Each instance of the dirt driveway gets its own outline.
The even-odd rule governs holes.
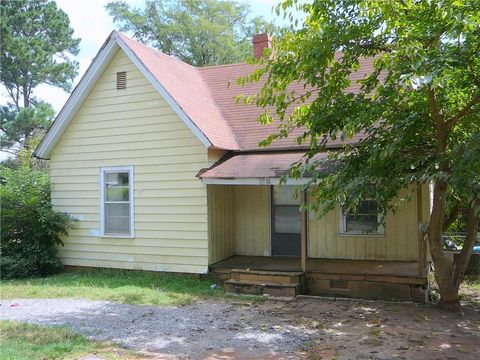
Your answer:
[[[298,298],[289,302],[271,300],[258,303],[211,300],[184,307],[164,307],[138,306],[99,301],[72,299],[4,300],[0,302],[0,319],[9,319],[47,325],[65,325],[96,340],[109,341],[147,353],[147,357],[161,359],[375,359],[478,359],[480,339],[480,311],[466,306],[464,317],[459,317],[425,305]]]

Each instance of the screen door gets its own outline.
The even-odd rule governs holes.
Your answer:
[[[299,195],[298,199],[294,197],[295,186],[286,186],[276,186],[272,187],[272,255],[283,256],[300,256],[301,246],[301,219],[300,206],[301,200]]]

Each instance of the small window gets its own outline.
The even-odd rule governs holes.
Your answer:
[[[127,74],[125,71],[123,72],[117,72],[117,82],[116,80],[117,89],[126,89],[126,85],[127,77],[126,79]]]
[[[358,205],[356,211],[346,213],[342,208],[341,213],[341,234],[384,234],[384,229],[380,222],[380,216],[379,216],[377,203],[373,200],[362,200]]]
[[[102,236],[133,237],[134,232],[133,225],[134,224],[133,217],[133,167],[130,166],[126,167],[107,167],[101,168],[101,172],[100,176],[101,180],[100,184],[101,188],[101,230]]]

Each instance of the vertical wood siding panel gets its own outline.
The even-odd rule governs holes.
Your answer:
[[[234,211],[233,191],[232,187],[220,185],[208,185],[208,202],[209,224],[209,264],[215,263],[235,254],[233,223],[235,222],[233,210]]]
[[[270,250],[270,186],[234,186],[235,196],[235,242],[238,255],[263,256],[265,250]]]
[[[340,258],[366,260],[399,260],[412,261],[417,260],[417,250],[416,233],[417,229],[416,218],[416,201],[415,196],[412,196],[412,200],[402,205],[395,214],[390,213],[386,216],[385,231],[385,236],[370,236],[366,235],[356,236],[348,236],[340,235],[339,222],[339,207],[326,215],[320,221],[309,220],[310,231],[309,232],[311,248],[310,256],[321,258]],[[428,212],[428,198],[424,197],[424,207]],[[428,221],[428,215],[424,221]]]

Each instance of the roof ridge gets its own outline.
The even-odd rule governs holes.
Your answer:
[[[227,67],[231,67],[243,65],[252,65],[253,67],[253,64],[249,64],[248,62],[244,61],[243,62],[239,62],[235,63],[226,64],[212,65],[200,67],[194,67],[200,70],[205,70],[217,68]]]
[[[245,65],[251,65],[247,61],[225,64],[212,65],[204,66],[195,66],[181,60],[177,58],[172,55],[167,54],[151,46],[145,44],[129,36],[122,32],[118,32],[118,34],[130,40],[135,42],[143,47],[154,51],[160,55],[166,57],[189,67],[200,70],[225,67]]]
[[[181,60],[171,55],[164,53],[158,49],[157,49],[153,47],[142,43],[135,39],[130,37],[122,32],[118,32],[121,36],[126,38],[131,41],[132,41],[145,48],[151,51],[153,51],[158,55],[162,56],[186,66],[194,69],[198,69],[198,67],[196,67]]]

